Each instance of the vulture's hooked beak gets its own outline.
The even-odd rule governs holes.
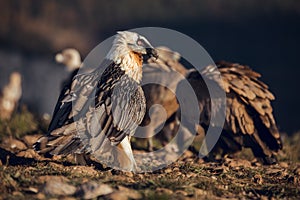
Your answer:
[[[156,60],[158,58],[158,54],[156,49],[152,48],[146,48],[147,57],[152,58],[150,57],[154,57]]]

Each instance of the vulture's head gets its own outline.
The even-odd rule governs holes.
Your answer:
[[[21,85],[22,77],[21,79],[21,74],[18,72],[13,72],[10,76],[10,81],[9,83],[10,85],[20,87]]]
[[[116,36],[111,49],[107,56],[107,58],[116,62],[116,63],[120,63],[122,58],[126,56],[127,55],[136,56],[140,58],[144,58],[146,57],[148,58],[153,57],[157,58],[158,56],[157,52],[156,51],[147,39],[143,36],[138,34],[138,33],[127,31],[119,31]]]
[[[157,52],[146,38],[134,32],[124,31],[119,31],[114,39],[113,44],[109,52],[105,58],[112,61],[123,70],[124,70],[127,75],[132,78],[137,82],[140,83],[142,76],[142,68],[144,60],[146,60],[152,57],[158,58]]]
[[[72,48],[69,48],[64,50],[60,53],[56,54],[55,58],[56,62],[63,64],[67,67],[68,71],[72,71],[76,69],[80,68],[81,64],[81,58],[80,54],[77,50]]]

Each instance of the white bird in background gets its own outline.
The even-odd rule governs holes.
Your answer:
[[[56,54],[55,59],[57,63],[59,63],[64,64],[67,68],[67,70],[71,72],[78,69],[81,65],[82,63],[80,54],[77,49],[71,48],[66,48],[68,49],[64,49],[61,53]]]
[[[41,153],[48,153],[52,155],[63,155],[74,154],[81,155],[81,161],[83,161],[82,155],[91,154],[97,158],[102,158],[103,155],[109,154],[108,160],[103,160],[99,159],[100,162],[113,162],[113,167],[131,171],[137,170],[131,147],[130,141],[130,137],[134,134],[136,129],[143,119],[145,112],[145,97],[140,84],[142,77],[142,68],[144,56],[157,57],[156,51],[154,49],[145,37],[133,32],[124,31],[117,34],[110,50],[102,64],[92,72],[75,76],[68,90],[63,90],[64,94],[61,94],[56,106],[51,123],[50,123],[47,136],[42,137],[35,143],[34,148]]]
[[[3,88],[2,93],[0,96],[0,118],[3,119],[10,119],[13,113],[16,109],[18,105],[18,103],[22,95],[22,83],[21,74],[17,72],[13,72],[10,76],[9,83]]]
[[[62,64],[66,67],[67,71],[71,73],[70,74],[69,77],[62,82],[62,88],[63,92],[60,93],[62,94],[66,93],[65,92],[70,86],[75,75],[76,76],[77,75],[79,70],[82,65],[81,57],[79,51],[73,48],[67,48],[60,52],[55,55],[55,59],[57,63]]]

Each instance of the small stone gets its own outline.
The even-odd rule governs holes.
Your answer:
[[[42,200],[46,198],[45,194],[44,194],[40,192],[40,194],[39,192],[36,196],[35,195],[36,199],[38,199]]]
[[[192,151],[186,150],[183,155],[183,157],[188,158],[190,158],[194,156],[194,153]]]
[[[42,157],[37,153],[37,152],[32,149],[28,149],[24,151],[20,151],[17,155],[18,157],[33,158],[34,158],[38,160]]]
[[[288,168],[289,166],[287,162],[280,162],[279,165],[284,168]]]
[[[205,190],[203,190],[201,189],[195,188],[194,191],[196,197],[206,195],[209,193]]]
[[[260,186],[263,182],[263,179],[261,175],[260,174],[256,174],[253,178],[254,178],[254,182],[260,184]]]
[[[128,177],[133,177],[133,172],[128,171],[124,171],[123,174]]]
[[[231,159],[227,158],[228,166],[233,168],[237,170],[241,169],[239,168],[242,167],[251,167],[251,162],[247,160],[241,159]]]
[[[24,197],[22,196],[24,196],[21,192],[17,191],[15,191],[11,194],[14,196]]]
[[[65,182],[61,182],[54,179],[50,179],[52,180],[48,180],[43,187],[42,190],[44,194],[52,196],[55,195],[59,195],[57,196],[63,195],[61,196],[68,195],[73,195],[75,193],[76,189],[76,187],[66,183]]]
[[[63,200],[76,200],[76,198],[67,196],[65,197],[61,197],[58,199]]]
[[[129,199],[125,194],[124,196],[124,192],[116,191],[107,196],[109,199],[114,200],[128,200]]]
[[[298,175],[300,175],[300,167],[299,167],[295,169],[295,173]]]
[[[175,192],[178,196],[179,195],[187,196],[188,194],[188,193],[182,190],[178,190]]]
[[[130,199],[141,199],[142,197],[142,196],[139,192],[132,189],[127,188],[122,186],[118,186],[118,189],[120,192],[124,192],[124,196],[125,195]]]
[[[264,195],[260,196],[260,199],[262,200],[266,200],[270,199],[266,196],[262,196]]]
[[[165,188],[158,188],[157,187],[156,192],[165,194],[169,195],[173,194],[173,191],[169,189]]]
[[[12,138],[8,138],[4,139],[4,140],[2,144],[3,144],[3,147],[13,150],[23,150],[27,149],[27,147],[22,141]]]
[[[35,135],[25,135],[22,139],[25,144],[30,148],[32,148],[33,144],[42,136],[39,134]]]
[[[77,196],[84,199],[90,199],[105,195],[107,195],[113,192],[113,190],[109,185],[105,184],[101,184],[94,181],[90,181],[92,182],[88,182],[81,185],[77,188],[76,195]]]
[[[179,171],[181,170],[177,167],[173,168],[174,173],[175,171]]]
[[[37,194],[39,190],[37,189],[39,188],[34,187],[30,187],[25,190],[28,192],[29,192]]]
[[[107,196],[109,199],[116,200],[120,200],[135,199],[133,200],[137,199],[141,199],[142,197],[142,196],[139,192],[126,188],[126,190],[121,189],[123,190],[116,191],[112,193]]]
[[[188,173],[186,176],[188,177],[186,178],[197,177],[197,174],[192,172]]]

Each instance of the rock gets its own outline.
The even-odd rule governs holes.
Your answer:
[[[259,185],[263,184],[263,179],[261,175],[260,174],[256,174],[253,178],[254,182],[259,184]]]
[[[191,151],[187,150],[183,153],[183,157],[186,158],[192,158],[194,155],[195,154]]]
[[[115,200],[119,200],[136,199],[142,199],[142,195],[136,191],[132,190],[131,192],[121,191],[116,191],[107,196],[110,199]]]
[[[294,170],[297,175],[300,175],[300,167],[298,167]]]
[[[121,186],[118,186],[118,189],[119,191],[124,193],[124,196],[125,194],[128,198],[133,199],[141,199],[142,197],[142,196],[138,191],[131,189]]]
[[[156,192],[165,194],[169,195],[173,194],[173,191],[169,189],[165,188],[158,188],[157,187]]]
[[[90,199],[105,195],[107,195],[113,192],[113,190],[109,185],[105,184],[98,183],[94,181],[93,181],[82,184],[78,187],[76,192],[76,196],[81,198],[84,199]]]
[[[39,134],[37,135],[25,135],[22,139],[26,145],[30,148],[32,148],[33,144],[42,136]]]
[[[267,170],[266,168],[265,174],[270,175],[277,175],[275,174],[279,175],[282,174],[283,170],[283,169],[269,168]]]
[[[46,199],[46,198],[45,194],[44,194],[40,192],[40,194],[39,192],[36,196],[35,195],[36,199],[40,199],[41,200]]]
[[[24,151],[21,151],[16,155],[20,157],[30,158],[34,158],[38,160],[42,159],[41,158],[41,157],[37,152],[32,149],[28,149]]]
[[[5,138],[2,143],[2,146],[8,150],[18,151],[27,149],[27,147],[22,141],[12,138]]]
[[[114,200],[128,200],[129,198],[125,195],[123,194],[125,193],[118,191],[116,191],[107,196],[109,199]]]
[[[280,162],[279,165],[284,168],[288,168],[289,166],[290,165],[286,162]]]
[[[30,187],[23,190],[30,193],[32,193],[37,194],[39,190],[38,188],[34,187]]]
[[[59,179],[51,179],[47,181],[46,182],[42,188],[42,192],[47,195],[54,196],[62,196],[73,195],[76,191],[76,187],[67,183],[63,182],[64,181],[59,181]]]
[[[208,194],[209,193],[205,190],[200,189],[196,188],[194,188],[194,192],[196,197],[200,197]]]
[[[179,167],[174,167],[173,170],[173,172],[178,171],[180,171]]]
[[[178,190],[174,193],[177,195],[187,196],[189,194],[185,191],[181,190]]]
[[[48,166],[56,170],[62,171],[68,168],[63,165],[59,163],[56,163],[51,161],[51,162],[48,163]]]
[[[234,159],[226,158],[225,160],[228,164],[228,166],[234,168],[239,169],[239,167],[251,167],[251,162],[247,160],[241,159]]]
[[[24,199],[24,195],[20,192],[18,191],[14,191],[12,194],[17,200],[18,197],[21,198],[23,197]]]

